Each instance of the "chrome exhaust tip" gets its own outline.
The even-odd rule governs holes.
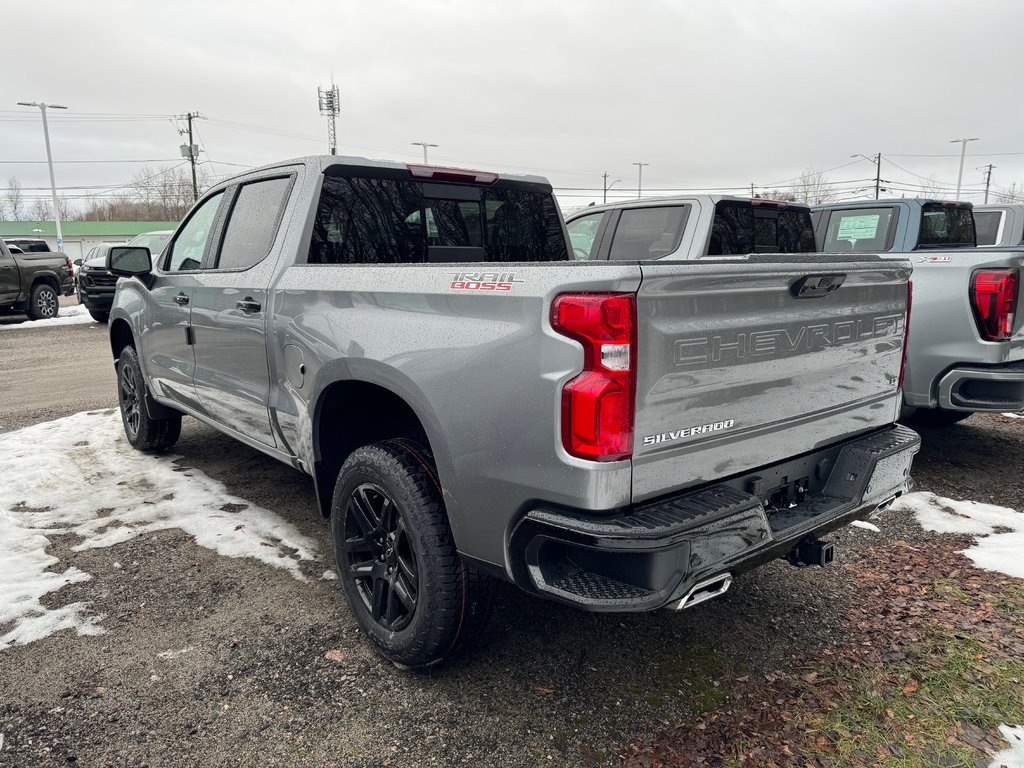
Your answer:
[[[869,519],[874,519],[891,506],[901,494],[895,494],[877,505],[874,511],[869,515]]]
[[[731,574],[725,573],[695,584],[684,597],[675,604],[674,610],[683,610],[725,594],[729,589],[733,581]]]

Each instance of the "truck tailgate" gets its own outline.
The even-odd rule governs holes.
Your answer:
[[[898,379],[903,350],[909,262],[871,256],[795,255],[764,254],[737,258],[642,264],[643,278],[637,297],[638,350],[632,492],[634,502],[729,476],[806,452],[894,422],[899,405]]]

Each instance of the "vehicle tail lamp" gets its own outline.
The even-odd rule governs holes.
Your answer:
[[[1019,291],[1019,275],[1017,269],[999,269],[974,271],[971,295],[972,306],[980,335],[987,341],[1002,341],[1010,339],[1013,335]]]
[[[906,313],[905,317],[904,338],[900,372],[898,382],[898,388],[902,389],[904,382],[908,352],[913,290],[913,285],[912,281],[908,281],[907,287]]]
[[[583,371],[564,386],[562,394],[562,440],[566,451],[572,456],[593,461],[614,461],[629,458],[632,453],[636,359],[636,300],[634,294],[604,293],[560,294],[552,305],[551,324],[555,331],[579,342],[583,346],[584,358]]]

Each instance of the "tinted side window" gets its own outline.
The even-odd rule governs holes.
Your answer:
[[[240,187],[227,224],[216,268],[221,269],[246,269],[262,261],[268,254],[277,233],[280,216],[286,201],[291,182],[290,178],[284,177],[249,183]]]
[[[976,239],[973,210],[969,208],[937,204],[925,204],[923,208],[917,247],[965,246],[970,247],[976,246]]]
[[[196,270],[200,268],[219,206],[223,198],[223,192],[218,192],[201,204],[178,233],[167,256],[166,272]]]
[[[610,260],[638,260],[655,259],[671,253],[678,244],[685,222],[688,206],[663,206],[659,207],[623,209],[616,228],[609,255]]]
[[[874,252],[886,250],[889,240],[889,234],[896,221],[895,208],[890,207],[852,209],[845,211],[836,210],[831,212],[822,249],[825,252],[841,251]]]
[[[998,238],[998,233],[1003,215],[1003,211],[986,211],[980,212],[976,211],[974,214],[977,239],[978,246],[996,245]]]
[[[600,229],[602,220],[605,214],[601,212],[583,216],[566,224],[575,260],[580,261],[592,260],[597,258],[597,235]]]

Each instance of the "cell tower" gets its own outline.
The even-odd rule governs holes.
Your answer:
[[[337,85],[333,84],[328,88],[318,88],[318,99],[320,114],[328,118],[328,140],[330,155],[336,155],[336,117],[339,113],[340,107],[339,91]]]

